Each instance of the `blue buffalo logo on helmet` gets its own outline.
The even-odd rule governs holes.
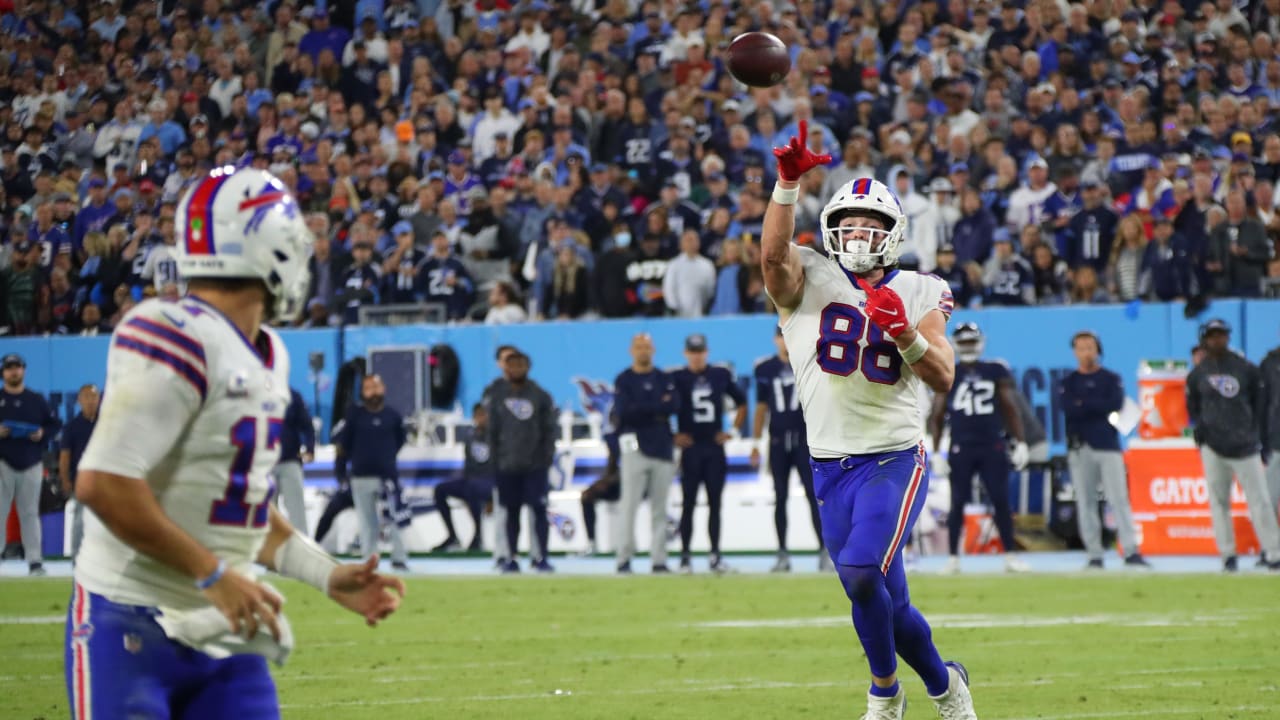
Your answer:
[[[510,413],[518,419],[524,421],[532,418],[534,411],[534,407],[531,401],[523,398],[507,398],[504,402],[505,406]]]
[[[1219,394],[1226,398],[1232,398],[1237,396],[1240,390],[1239,381],[1234,376],[1222,374],[1215,374],[1207,376],[1208,382]]]

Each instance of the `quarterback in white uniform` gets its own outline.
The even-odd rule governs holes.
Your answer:
[[[89,509],[67,625],[66,674],[73,718],[279,718],[279,708],[266,660],[282,663],[292,647],[292,634],[281,610],[282,596],[255,578],[254,563],[314,586],[373,625],[397,609],[404,584],[376,573],[376,556],[361,564],[341,565],[288,524],[271,503],[276,488],[270,472],[278,460],[283,418],[290,399],[288,354],[281,340],[264,322],[295,318],[305,299],[312,239],[294,198],[277,178],[259,169],[217,168],[187,191],[178,208],[178,267],[190,294],[177,302],[147,300],[126,316],[112,336],[103,400],[97,425],[79,466],[77,497]]]
[[[825,256],[792,243],[800,176],[831,158],[814,155],[805,144],[805,122],[787,146],[775,149],[779,179],[765,215],[761,238],[763,271],[767,291],[777,306],[806,425],[824,541],[852,606],[854,624],[873,675],[864,720],[902,720],[907,700],[896,676],[899,654],[921,677],[941,717],[947,720],[976,720],[964,666],[941,660],[924,617],[910,604],[901,550],[925,502],[928,476],[923,444],[924,417],[919,400],[922,382],[936,392],[947,393],[954,378],[954,357],[945,328],[953,303],[947,284],[939,278],[896,268],[906,222],[900,203],[885,185],[871,178],[856,178],[838,189],[819,216]]]

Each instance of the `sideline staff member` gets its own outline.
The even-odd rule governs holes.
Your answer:
[[[618,419],[621,483],[621,536],[617,556],[617,573],[631,574],[630,561],[635,552],[635,515],[643,498],[647,493],[651,518],[651,566],[654,573],[669,573],[667,565],[667,497],[674,478],[673,441],[670,422],[671,415],[679,411],[679,398],[672,376],[653,366],[654,344],[649,333],[637,333],[631,343],[632,365],[615,378],[615,411]]]
[[[39,510],[42,481],[42,455],[45,442],[56,434],[61,424],[41,395],[25,387],[25,361],[17,353],[9,353],[0,362],[3,373],[3,387],[0,391],[0,517],[7,517],[12,503],[16,502],[25,557],[29,565],[29,575],[42,577],[45,573],[42,562],[42,539]]]
[[[336,473],[341,484],[349,477],[350,490],[360,525],[361,549],[366,557],[377,553],[380,526],[379,497],[385,495],[388,504],[394,504],[394,492],[398,490],[398,469],[396,458],[399,450],[407,440],[403,419],[397,411],[385,405],[385,386],[379,375],[365,375],[362,384],[362,404],[351,408],[334,434],[336,449]],[[399,525],[393,522],[388,525],[392,543],[392,565],[395,570],[408,571],[407,554]]]
[[[1200,327],[1200,338],[1207,355],[1188,375],[1186,385],[1187,408],[1190,420],[1194,423],[1194,437],[1201,454],[1216,542],[1227,573],[1237,571],[1236,542],[1230,499],[1234,476],[1239,482],[1247,499],[1251,521],[1263,550],[1263,564],[1271,570],[1280,570],[1280,527],[1266,485],[1261,453],[1266,401],[1261,374],[1256,366],[1229,349],[1231,327],[1222,319],[1212,319]]]
[[[1079,368],[1062,380],[1059,392],[1066,423],[1069,473],[1076,495],[1078,528],[1089,559],[1085,569],[1102,569],[1104,565],[1101,522],[1098,511],[1100,491],[1104,492],[1115,514],[1119,542],[1125,558],[1124,565],[1144,569],[1151,567],[1139,552],[1126,482],[1126,471],[1117,431],[1109,419],[1110,414],[1121,409],[1124,402],[1124,391],[1120,376],[1100,365],[1102,350],[1099,338],[1091,331],[1079,331],[1073,337],[1071,343]]]
[[[100,402],[100,393],[95,385],[87,384],[81,387],[77,395],[77,401],[81,412],[67,424],[61,434],[59,445],[59,472],[62,489],[65,497],[74,498],[75,478],[79,463],[95,425]],[[83,537],[83,522],[84,504],[76,501],[73,513],[70,555],[74,562]]]

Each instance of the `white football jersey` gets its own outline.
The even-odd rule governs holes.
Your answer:
[[[168,518],[234,569],[248,573],[266,537],[269,505],[276,488],[269,474],[278,461],[284,414],[290,402],[289,361],[283,342],[270,328],[262,328],[269,351],[264,358],[222,313],[195,297],[173,302],[149,300],[133,309],[113,332],[100,414],[79,468],[146,480]],[[84,542],[75,569],[76,580],[89,590],[118,603],[190,609],[209,605],[190,578],[132,549],[117,538],[91,513],[86,513]]]
[[[841,267],[809,248],[797,247],[806,273],[802,301],[782,326],[806,424],[811,455],[820,458],[888,452],[911,448],[923,439],[924,417],[919,400],[924,384],[900,355],[897,345],[864,315],[866,293],[849,278]],[[901,296],[912,328],[931,310],[937,309],[949,317],[954,304],[948,284],[935,276],[900,270],[890,272],[884,282]]]

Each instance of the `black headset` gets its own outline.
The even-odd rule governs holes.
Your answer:
[[[1085,337],[1090,338],[1095,342],[1099,356],[1103,356],[1103,348],[1099,337],[1092,330],[1082,330],[1075,333],[1071,339],[1070,345],[1074,350],[1074,345],[1077,340]]]

